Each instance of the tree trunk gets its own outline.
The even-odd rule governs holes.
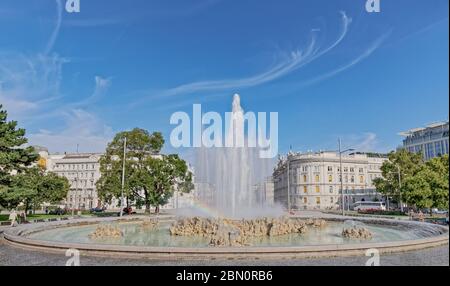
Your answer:
[[[28,214],[28,212],[29,204],[27,200],[25,203],[25,213]]]
[[[151,209],[150,209],[151,207],[150,202],[148,196],[149,198],[149,195],[147,189],[144,188],[144,192],[145,206],[145,214],[149,214],[151,213]]]
[[[151,206],[150,204],[147,200],[146,202],[145,205],[145,214],[150,214],[151,212],[151,208],[150,210]]]
[[[159,205],[155,207],[155,214],[159,214],[160,213],[160,209]]]

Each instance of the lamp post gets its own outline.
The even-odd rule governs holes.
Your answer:
[[[343,188],[343,178],[342,159],[342,153],[344,153],[350,151],[354,151],[354,149],[348,149],[341,151],[341,140],[342,139],[338,138],[338,148],[339,158],[340,170],[340,174],[341,198],[341,202],[342,216],[346,215],[345,214],[345,209],[344,200],[345,198]]]
[[[398,175],[399,189],[399,200],[401,212],[403,213],[403,206],[401,192],[401,177],[400,166],[398,165],[396,165],[398,171]]]
[[[123,155],[122,178],[121,189],[121,194],[120,213],[120,217],[124,216],[123,215],[124,196],[124,191],[125,173],[125,167],[126,153],[126,149],[127,139],[125,136],[124,140]]]
[[[290,187],[290,170],[289,153],[287,156],[287,190],[288,196],[287,200],[288,208],[288,212],[290,215],[291,211],[291,204]]]

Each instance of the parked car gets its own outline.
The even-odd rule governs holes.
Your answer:
[[[136,214],[136,212],[131,209],[133,208],[129,207],[125,207],[122,211],[122,215],[129,215]],[[120,212],[119,211],[118,216],[120,216]]]
[[[384,211],[386,210],[386,206],[384,202],[363,201],[362,201],[358,201],[360,202],[355,202],[353,210],[354,209],[355,211],[359,211],[376,210]]]
[[[433,208],[432,211],[434,214],[446,214],[449,212],[446,210],[440,210],[436,208]]]
[[[90,212],[93,213],[101,213],[105,211],[107,209],[103,207],[98,207],[90,209]]]
[[[53,215],[64,215],[68,212],[64,209],[60,208],[55,208],[57,209],[51,210],[49,211],[48,214]]]

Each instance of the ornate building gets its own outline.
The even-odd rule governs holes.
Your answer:
[[[100,176],[100,169],[99,160],[102,154],[94,153],[75,153],[71,154],[49,154],[46,161],[46,169],[69,179],[70,187],[65,203],[66,207],[70,209],[79,209],[81,210],[99,207],[100,203],[97,194],[96,187],[96,183]]]
[[[282,204],[286,209],[290,205],[290,209],[337,209],[341,208],[341,196],[340,165],[339,154],[335,152],[297,153],[290,152],[286,157],[280,157],[273,174],[274,188],[274,202]],[[354,202],[362,200],[369,200],[380,199],[373,184],[374,179],[381,176],[381,172],[380,168],[384,160],[387,160],[386,156],[378,154],[368,153],[355,153],[348,155],[342,155],[344,202],[345,208],[351,208]]]

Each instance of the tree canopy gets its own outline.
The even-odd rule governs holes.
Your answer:
[[[156,212],[159,212],[159,206],[166,204],[176,190],[184,192],[189,192],[192,188],[192,175],[189,171],[186,162],[178,157],[178,155],[162,155],[160,152],[164,144],[164,139],[161,133],[155,132],[151,134],[145,130],[137,128],[130,131],[121,132],[116,135],[112,142],[108,144],[105,155],[100,160],[100,170],[102,175],[97,184],[98,196],[109,203],[114,198],[121,198],[121,191],[124,150],[123,151],[125,137],[127,141],[125,168],[125,177],[124,194],[128,206],[132,203],[138,206],[145,206],[146,212],[150,212],[150,207],[154,206]]]
[[[404,149],[395,152],[391,152],[388,157],[389,160],[385,161],[381,167],[382,173],[382,178],[378,178],[374,180],[374,184],[379,192],[387,196],[392,197],[398,202],[401,194],[402,202],[418,208],[431,208],[448,209],[449,183],[448,155],[434,158],[426,162],[423,161],[421,154],[412,153]]]
[[[25,135],[25,130],[17,127],[17,121],[7,121],[7,113],[0,103],[0,206],[7,207],[11,204],[5,200],[5,194],[11,186],[13,175],[22,173],[38,159],[38,156],[32,147],[23,147],[27,142]]]
[[[45,170],[37,166],[26,169],[28,170],[12,177],[11,185],[5,195],[6,200],[8,203],[10,208],[14,208],[21,203],[23,203],[26,212],[31,207],[33,208],[38,207],[43,203],[59,203],[66,197],[70,187],[69,182],[65,177],[61,177],[51,172],[46,173]]]

